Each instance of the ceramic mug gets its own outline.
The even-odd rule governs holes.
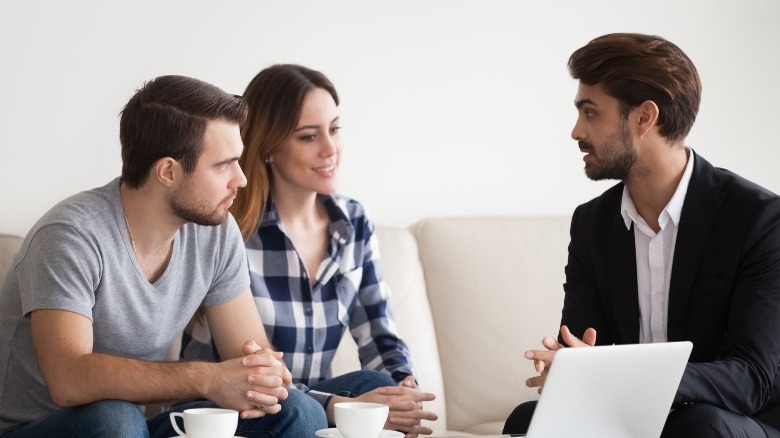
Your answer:
[[[184,410],[182,413],[176,412],[170,413],[170,420],[175,431],[181,436],[189,438],[233,438],[237,428],[238,422],[238,411],[228,409],[212,408],[196,408]],[[184,426],[184,432],[179,428],[175,417],[182,417]]]
[[[377,403],[347,402],[342,402],[334,405],[336,427],[341,435],[345,438],[375,438],[381,433],[387,420],[389,412],[389,406]]]

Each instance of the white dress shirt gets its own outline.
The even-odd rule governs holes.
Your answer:
[[[640,312],[640,326],[639,339],[641,343],[667,342],[667,318],[670,280],[678,227],[682,209],[692,173],[694,157],[689,148],[685,148],[689,158],[685,170],[674,194],[658,218],[660,229],[659,233],[654,232],[643,218],[639,215],[626,187],[623,191],[621,209],[621,214],[628,230],[634,223],[634,231],[636,254],[638,296]]]

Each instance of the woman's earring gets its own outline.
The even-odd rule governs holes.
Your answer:
[[[270,163],[271,161],[270,157],[268,156],[266,156],[265,159],[265,163]]]

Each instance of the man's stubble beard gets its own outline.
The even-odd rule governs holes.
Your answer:
[[[626,180],[631,170],[638,160],[639,156],[631,138],[626,119],[622,118],[618,128],[618,132],[608,137],[604,144],[601,152],[597,158],[601,166],[586,166],[585,169],[586,176],[590,179],[595,181],[607,179]],[[579,141],[580,148],[586,151],[595,151],[592,144],[583,141]]]

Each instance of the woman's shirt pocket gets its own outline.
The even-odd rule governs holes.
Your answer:
[[[356,304],[357,296],[362,280],[363,267],[359,267],[341,274],[336,283],[336,290],[338,301],[338,318],[343,326],[348,327],[351,319],[351,314]]]

